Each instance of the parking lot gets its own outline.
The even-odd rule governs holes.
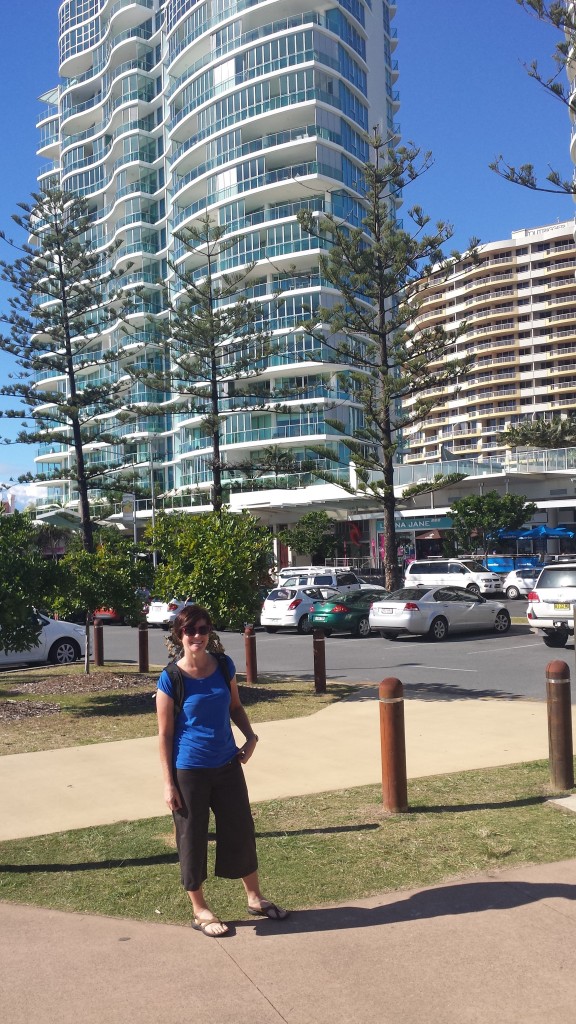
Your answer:
[[[501,694],[545,700],[545,666],[556,658],[566,661],[574,677],[574,646],[571,640],[564,649],[552,651],[524,625],[526,601],[505,602],[512,616],[523,624],[514,624],[505,636],[482,633],[449,637],[441,643],[434,643],[423,637],[407,636],[391,642],[375,635],[364,640],[342,635],[333,635],[325,640],[327,681],[376,683],[386,676],[396,676],[403,682],[406,695],[442,699],[464,695],[466,690],[475,696]],[[281,632],[271,635],[257,629],[257,656],[259,672],[270,674],[291,674],[313,680],[313,642],[311,636],[300,636],[293,632]],[[105,626],[104,631],[106,660],[137,661],[137,632],[129,627]],[[235,661],[240,672],[245,667],[244,640],[242,634],[225,631],[221,635],[225,649]],[[150,662],[163,665],[168,659],[163,630],[149,630]]]

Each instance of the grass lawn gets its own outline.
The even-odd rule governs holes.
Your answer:
[[[549,771],[547,761],[469,772],[411,781],[409,785],[410,813],[386,817],[381,810],[381,788],[372,786],[257,804],[254,808],[261,872],[265,891],[273,899],[293,909],[346,900],[397,889],[421,887],[491,868],[558,860],[575,856],[576,816],[547,805]],[[0,899],[60,909],[182,924],[190,923],[190,908],[179,882],[171,818],[165,817],[0,843]],[[227,921],[246,917],[240,883],[210,877],[205,890],[216,911]],[[214,851],[210,842],[210,866]]]
[[[93,667],[87,677],[81,665],[42,667],[0,673],[0,755],[37,751],[93,743],[144,737],[156,733],[155,702],[153,696],[161,666],[141,675],[136,667],[110,663],[102,668]],[[326,705],[349,695],[355,688],[344,684],[329,684],[327,694],[314,694],[314,683],[284,677],[262,676],[256,686],[242,685],[243,676],[238,673],[241,697],[253,723],[310,715]]]

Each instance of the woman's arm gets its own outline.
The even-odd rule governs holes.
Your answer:
[[[238,727],[245,737],[246,741],[240,749],[238,753],[238,758],[244,763],[248,762],[254,751],[259,737],[254,733],[247,714],[241,702],[236,677],[235,675],[230,682],[231,692],[230,716],[234,724]]]
[[[174,715],[174,700],[162,691],[158,690],[156,696],[156,704],[158,723],[160,759],[164,783],[164,800],[171,811],[178,810],[183,804],[174,778],[173,763]]]

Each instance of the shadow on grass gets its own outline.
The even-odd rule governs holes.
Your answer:
[[[105,693],[92,696],[89,702],[80,708],[69,707],[65,709],[79,718],[101,717],[127,715],[155,714],[156,710],[155,701],[151,691],[128,694],[124,692]],[[281,690],[268,686],[246,686],[241,684],[239,688],[242,702],[245,707],[252,707],[258,704],[267,703],[273,703],[278,700],[285,700],[291,698],[301,698],[309,696],[298,687],[291,688],[284,686]]]
[[[0,873],[51,873],[85,871],[118,868],[127,868],[177,863],[179,858],[176,852],[171,852],[144,857],[113,859],[106,859],[102,861],[69,863],[12,864],[0,864]],[[320,828],[307,828],[294,830],[262,831],[256,831],[256,839],[317,835],[325,835],[378,830],[380,826],[377,822],[360,825],[349,825]],[[209,832],[209,841],[215,841],[216,837],[215,833]]]

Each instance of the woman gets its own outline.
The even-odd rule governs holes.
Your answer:
[[[157,705],[161,764],[163,772],[165,800],[174,817],[182,881],[193,906],[193,926],[209,937],[222,937],[229,928],[214,915],[204,899],[203,884],[206,879],[209,811],[213,809],[216,825],[216,855],[215,874],[222,877],[241,878],[246,892],[249,913],[283,921],[289,913],[263,897],[259,886],[254,828],[242,766],[253,754],[258,740],[240,700],[233,661],[226,656],[230,679],[228,683],[217,658],[207,648],[213,626],[208,612],[197,604],[183,608],[176,618],[171,632],[184,651],[177,664],[182,673],[184,690],[181,710],[175,714],[175,686],[165,669],[158,682]],[[239,750],[235,743],[229,719],[243,732],[246,741]]]

